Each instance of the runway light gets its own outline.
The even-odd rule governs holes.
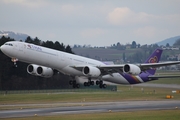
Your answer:
[[[112,110],[109,110],[109,112],[112,112]]]
[[[34,116],[37,116],[37,114],[34,114]]]
[[[175,107],[175,109],[178,109],[178,107]]]
[[[169,99],[173,98],[175,97],[171,95],[167,95],[166,98]]]

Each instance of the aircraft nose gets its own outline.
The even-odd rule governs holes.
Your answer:
[[[2,46],[0,46],[0,50],[2,51]]]
[[[4,45],[2,45],[1,47],[0,45],[0,49],[3,53],[4,49]]]

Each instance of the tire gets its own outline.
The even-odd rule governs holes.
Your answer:
[[[105,88],[108,86],[105,84],[102,85],[104,89]]]
[[[101,84],[100,83],[99,88],[102,88],[104,86]]]
[[[96,81],[96,85],[99,85],[100,82],[98,81]]]
[[[87,86],[87,82],[84,82],[84,86]]]
[[[93,85],[94,85],[94,81],[91,81],[90,84]]]
[[[76,88],[76,84],[73,84],[73,88]]]
[[[80,85],[78,84],[76,84],[76,88],[80,88]]]
[[[69,82],[69,85],[73,85],[73,81],[71,79]]]

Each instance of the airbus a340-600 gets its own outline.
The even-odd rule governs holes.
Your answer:
[[[106,81],[118,84],[133,84],[142,83],[159,79],[157,78],[175,77],[173,76],[155,76],[156,68],[158,67],[170,65],[179,64],[180,61],[164,62],[159,62],[162,53],[162,49],[156,49],[143,64],[128,64],[112,65],[108,65],[100,61],[68,53],[51,49],[44,47],[28,43],[16,41],[10,41],[12,42],[7,42],[3,45],[0,48],[3,53],[11,58],[15,65],[17,61],[27,62],[25,63],[31,63],[27,67],[27,72],[30,74],[43,77],[49,77],[53,76],[53,70],[57,70],[74,78],[75,79],[68,82],[75,88],[79,88],[80,84],[76,81],[81,77],[87,78],[85,82],[84,81],[84,86],[88,86],[96,84],[101,88],[106,88],[106,84],[103,83],[103,81]],[[96,81],[94,84],[94,79]]]

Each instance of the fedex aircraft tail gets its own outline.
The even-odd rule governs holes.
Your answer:
[[[146,63],[158,63],[160,60],[162,52],[162,49],[156,49],[149,57],[145,62]],[[149,70],[146,71],[149,73],[153,75],[154,75],[156,71],[155,67],[153,70],[153,68]]]

